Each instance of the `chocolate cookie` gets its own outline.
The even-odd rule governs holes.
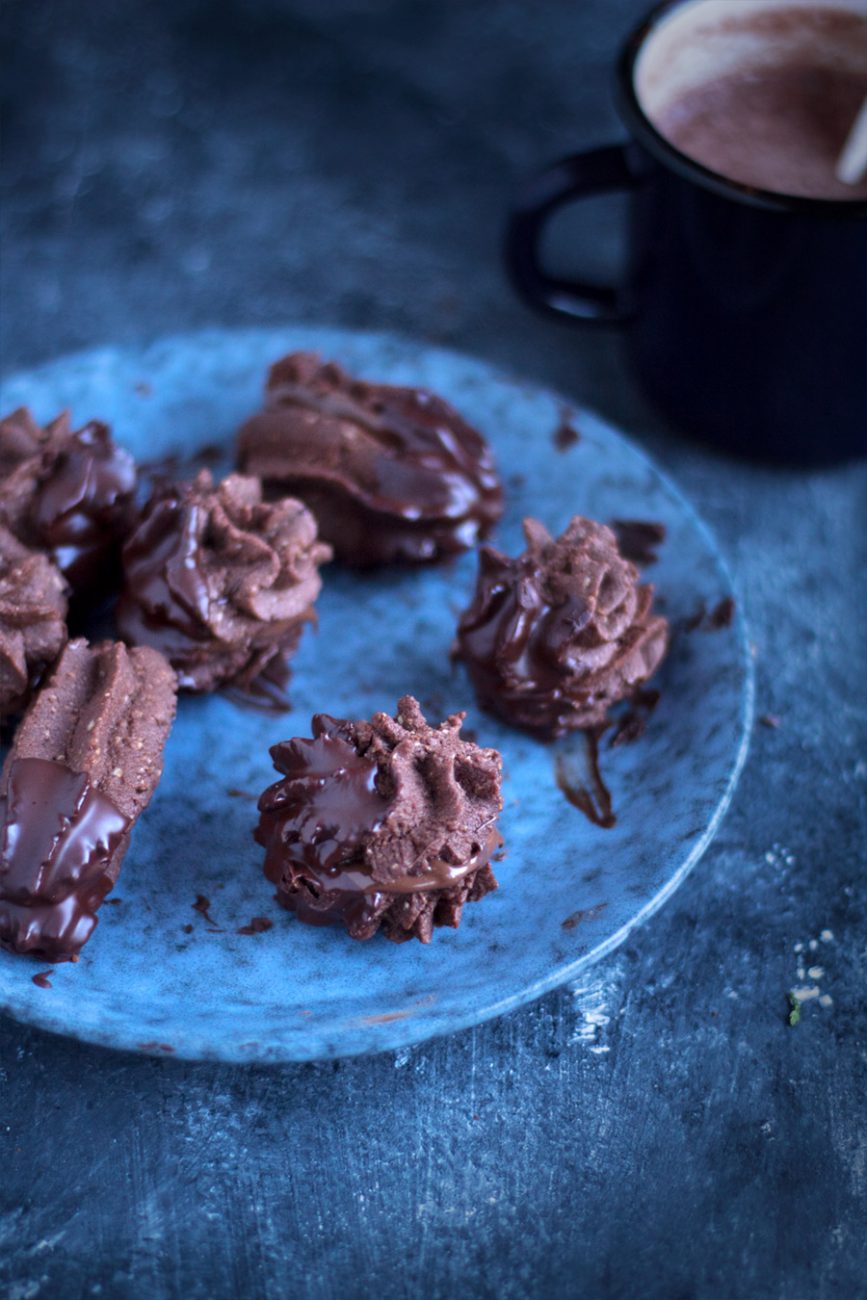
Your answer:
[[[551,739],[570,730],[600,725],[613,704],[632,695],[657,669],[667,649],[667,621],[652,610],[653,586],[639,584],[638,570],[621,556],[612,530],[577,515],[557,541],[535,520],[525,520],[526,551],[512,559],[489,547],[481,547],[476,592],[459,623],[455,653],[466,665],[481,705],[507,722]]]
[[[108,426],[94,421],[73,432],[68,413],[64,412],[42,429],[24,407],[0,421],[0,521],[28,547],[46,551],[68,581],[74,594],[94,600],[114,591],[119,570],[119,545],[131,526],[136,473],[132,457],[113,443]]]
[[[0,727],[26,704],[31,688],[58,656],[66,641],[67,585],[59,571],[46,555],[29,549],[0,523]]]
[[[265,675],[284,681],[289,677],[285,662],[295,648],[305,623],[314,619],[313,604],[322,586],[317,567],[331,557],[329,548],[317,540],[316,520],[301,503],[290,498],[264,505],[259,480],[233,474],[216,487],[208,470],[202,470],[191,484],[166,484],[154,494],[123,551],[124,585],[116,616],[121,634],[130,644],[151,645],[163,651],[177,671],[181,688],[204,692],[228,682],[249,690]]]
[[[150,800],[161,775],[163,750],[175,713],[175,674],[161,654],[148,648],[130,650],[115,641],[91,647],[83,639],[69,642],[50,678],[38,692],[18,728],[0,777],[0,945],[15,952],[32,954],[46,961],[75,960],[97,924],[97,910],[117,879],[133,825]]]
[[[359,568],[398,562],[430,562],[463,551],[487,535],[502,512],[502,491],[488,444],[446,401],[424,390],[370,383],[352,378],[334,363],[324,363],[313,354],[292,353],[275,364],[269,373],[264,410],[247,421],[238,435],[239,468],[262,479],[269,497],[291,493],[304,501],[317,517],[321,536],[333,546],[337,558]]]
[[[401,698],[395,718],[379,712],[369,721],[348,721],[317,714],[313,719],[313,739],[292,739],[270,749],[281,778],[259,800],[261,818],[254,837],[266,849],[265,874],[277,887],[279,902],[310,924],[343,924],[353,939],[369,939],[379,930],[397,943],[414,937],[427,944],[436,926],[458,926],[464,903],[477,901],[498,886],[489,862],[502,842],[496,823],[502,804],[500,792],[501,756],[460,738],[463,714],[454,715],[435,729],[428,725],[414,697]]]

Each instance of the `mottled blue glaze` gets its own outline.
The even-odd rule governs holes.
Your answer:
[[[618,944],[670,894],[706,849],[728,805],[746,753],[752,708],[752,666],[742,613],[727,630],[679,635],[658,680],[664,695],[641,741],[602,755],[619,820],[614,831],[597,830],[569,805],[554,783],[554,751],[478,713],[462,671],[449,669],[449,649],[455,621],[473,586],[475,559],[470,555],[449,568],[361,577],[331,569],[319,605],[319,634],[306,633],[295,663],[292,714],[279,718],[241,709],[223,698],[183,699],[168,747],[163,782],[136,831],[116,891],[79,963],[53,969],[50,990],[33,985],[34,963],[0,952],[0,1008],[21,1021],[104,1045],[202,1059],[272,1062],[341,1056],[399,1047],[506,1012],[563,983]],[[315,328],[207,332],[165,340],[143,350],[104,349],[71,356],[10,380],[2,389],[2,410],[27,402],[41,420],[69,405],[77,422],[99,416],[140,459],[231,439],[240,420],[257,406],[267,363],[291,348],[312,347],[371,378],[427,385],[454,402],[492,443],[507,487],[507,510],[496,540],[507,550],[519,548],[521,516],[532,513],[556,532],[573,514],[664,520],[670,535],[652,575],[668,617],[680,621],[732,593],[731,580],[709,533],[674,487],[630,443],[586,411],[574,415],[582,441],[564,453],[552,443],[560,407],[558,399],[460,355],[386,337]],[[481,743],[500,748],[505,762],[503,830],[509,855],[497,868],[500,891],[466,910],[460,931],[438,931],[431,945],[350,942],[341,931],[303,926],[274,904],[251,833],[256,817],[253,800],[227,794],[229,788],[257,793],[273,778],[267,747],[291,734],[306,734],[314,710],[358,718],[392,706],[405,691],[418,695],[432,720],[463,708]],[[254,916],[269,916],[274,929],[251,937],[236,932]],[[217,934],[191,906],[199,894],[209,897]]]

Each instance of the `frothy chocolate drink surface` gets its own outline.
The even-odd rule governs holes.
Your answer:
[[[853,122],[867,94],[867,66],[863,76],[813,64],[783,64],[732,72],[690,90],[667,106],[655,123],[659,131],[682,152],[716,172],[742,184],[791,195],[840,200],[867,199],[867,176],[853,186],[836,179],[835,166]]]
[[[657,130],[682,152],[724,178],[761,190],[816,199],[857,201],[867,199],[867,177],[852,186],[836,178],[837,162],[867,94],[867,3],[863,0],[686,0],[670,9],[646,41],[635,68],[635,89],[642,108]]]

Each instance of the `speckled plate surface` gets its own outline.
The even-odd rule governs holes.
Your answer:
[[[306,634],[296,660],[290,714],[280,718],[245,710],[220,697],[182,700],[160,788],[137,828],[113,897],[79,963],[54,967],[46,989],[32,980],[44,967],[0,951],[0,1009],[26,1023],[111,1047],[200,1059],[260,1062],[317,1059],[400,1047],[492,1017],[535,999],[614,948],[670,894],[706,849],[730,801],[746,752],[752,709],[752,669],[741,610],[728,628],[679,632],[657,683],[664,692],[645,735],[632,745],[602,751],[602,764],[619,819],[614,830],[597,829],[566,801],[555,782],[555,748],[533,741],[478,713],[462,670],[450,671],[448,653],[457,615],[472,589],[476,559],[469,555],[450,568],[359,578],[331,568],[319,603],[320,633]],[[563,451],[554,446],[561,404],[556,396],[508,378],[477,360],[384,336],[314,328],[206,332],[168,339],[142,350],[104,349],[67,357],[4,383],[0,410],[27,403],[42,420],[68,405],[79,423],[96,416],[112,423],[117,439],[141,459],[231,440],[239,421],[258,405],[266,364],[291,348],[312,347],[369,377],[429,386],[450,400],[489,437],[507,487],[507,510],[495,540],[508,550],[520,547],[520,518],[532,513],[557,532],[576,511],[596,517],[662,520],[670,533],[651,575],[669,617],[678,625],[732,594],[730,579],[710,534],[674,487],[629,442],[586,411],[573,413],[581,441]],[[509,854],[496,868],[501,888],[479,904],[467,906],[460,930],[438,930],[431,945],[350,942],[341,931],[303,926],[278,907],[261,872],[261,850],[252,842],[256,796],[273,778],[267,747],[293,734],[308,734],[313,711],[360,718],[387,709],[407,690],[419,697],[432,721],[464,707],[480,742],[500,748],[505,761],[503,830]],[[255,915],[274,921],[266,933],[240,934]],[[199,895],[209,898],[211,923],[192,907]],[[578,751],[575,737],[558,748]]]

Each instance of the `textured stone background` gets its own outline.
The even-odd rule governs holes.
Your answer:
[[[143,339],[200,325],[304,320],[386,328],[449,342],[573,393],[641,439],[678,479],[720,535],[745,594],[759,661],[759,711],[779,715],[779,729],[759,728],[736,802],[711,853],[664,911],[583,983],[503,1021],[393,1057],[273,1071],[188,1066],[103,1053],[0,1022],[0,1294],[10,1297],[437,1296],[847,1297],[867,1295],[867,888],[867,711],[863,678],[867,652],[867,465],[808,475],[743,467],[681,441],[647,410],[623,366],[615,335],[582,333],[533,318],[510,296],[497,259],[502,214],[518,177],[547,157],[616,135],[607,71],[619,37],[645,0],[226,0],[90,0],[81,5],[13,0],[6,7],[6,141],[2,222],[2,366],[8,371],[90,343]],[[565,262],[604,269],[618,256],[610,205],[564,220],[554,238]],[[787,990],[798,984],[799,942],[832,1005],[808,1004],[797,1029],[785,1025]]]

